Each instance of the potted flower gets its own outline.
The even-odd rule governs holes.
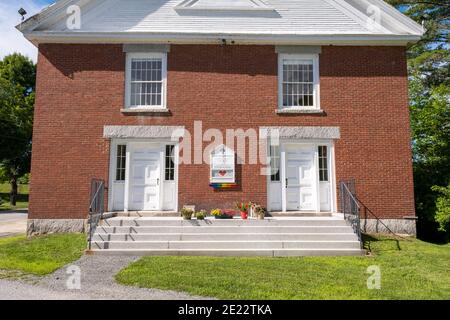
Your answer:
[[[205,210],[201,210],[201,211],[195,213],[195,215],[198,221],[199,220],[204,220],[206,216],[206,214],[207,214]]]
[[[249,203],[237,203],[236,206],[239,211],[240,211],[240,215],[243,220],[247,220],[248,218]]]
[[[257,219],[260,220],[264,220],[266,212],[266,209],[259,205],[255,205],[253,208],[254,214],[255,214]]]
[[[222,210],[220,209],[214,209],[210,211],[211,216],[212,216],[217,219],[219,219],[220,216],[222,216]]]
[[[210,213],[216,219],[232,219],[234,214],[234,212],[232,212],[229,210],[213,209]]]
[[[194,212],[192,209],[187,208],[183,208],[181,211],[181,216],[182,216],[184,220],[191,220],[192,218],[192,214],[193,216]]]
[[[234,219],[232,218],[236,215],[236,211],[235,211],[231,209],[226,209],[222,211],[223,215],[224,215],[223,219]]]

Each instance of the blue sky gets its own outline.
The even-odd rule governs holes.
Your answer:
[[[28,12],[27,17],[29,17],[55,1],[51,0],[0,0],[0,59],[9,54],[15,52],[19,52],[29,57],[34,61],[36,61],[37,55],[37,49],[23,37],[23,35],[14,28],[20,22],[21,18],[17,11],[22,7]]]

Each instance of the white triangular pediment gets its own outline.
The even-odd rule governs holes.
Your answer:
[[[185,0],[175,7],[176,9],[205,10],[274,10],[261,0]]]
[[[177,41],[183,42],[187,39],[202,42],[214,42],[225,34],[239,36],[243,43],[254,42],[272,44],[309,44],[326,35],[325,44],[336,42],[358,41],[362,36],[368,41],[382,41],[379,35],[388,35],[393,40],[406,41],[404,37],[411,37],[411,41],[415,41],[423,32],[422,27],[380,0],[187,0],[58,0],[38,14],[31,17],[17,26],[29,39],[36,42],[55,41],[79,41],[98,42],[113,41],[134,43],[144,39],[148,42]],[[79,6],[82,11],[80,29],[71,29],[67,27],[68,15],[68,8],[74,5]],[[380,25],[369,26],[368,6],[374,3],[380,6]],[[69,38],[75,34],[77,39]]]

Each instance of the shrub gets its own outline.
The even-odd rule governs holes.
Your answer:
[[[432,190],[437,192],[441,195],[436,199],[436,210],[435,219],[437,223],[438,221],[439,226],[439,230],[444,231],[450,231],[450,184],[446,187],[442,187],[436,186],[432,187]]]
[[[194,213],[194,211],[192,209],[184,208],[181,211],[181,216],[182,216],[184,220],[191,220],[192,216]]]
[[[208,213],[204,210],[202,210],[200,211],[195,213],[196,218],[199,220],[204,220],[207,214]]]

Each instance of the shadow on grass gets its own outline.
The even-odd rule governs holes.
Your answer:
[[[388,245],[390,242],[394,243],[395,249],[397,251],[401,251],[402,249],[400,245],[400,241],[398,239],[390,237],[385,236],[381,236],[375,237],[371,235],[367,234],[362,234],[363,247],[369,251],[369,252],[373,252],[372,243],[383,242]],[[391,248],[390,244],[389,246],[385,246]],[[377,246],[378,247],[377,249],[382,246]]]
[[[10,210],[15,208],[19,208],[23,207],[23,205],[21,206],[19,205],[13,208],[10,204],[10,197],[9,193],[0,193],[0,211]],[[17,199],[18,200],[16,200],[18,204],[22,203],[28,203],[29,199],[29,195],[27,194],[18,194]]]

